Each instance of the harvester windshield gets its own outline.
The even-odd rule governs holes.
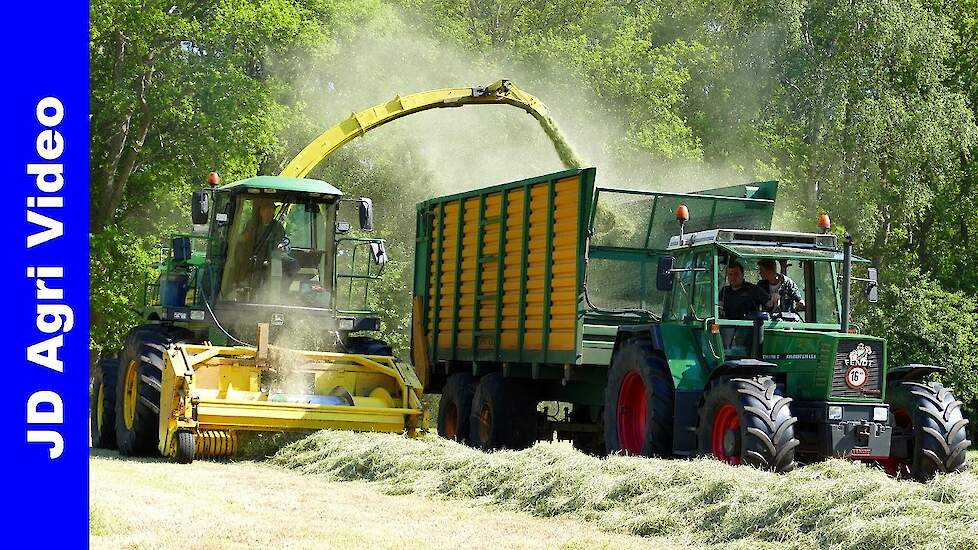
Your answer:
[[[286,304],[316,307],[330,307],[332,286],[331,265],[333,255],[328,249],[330,241],[327,237],[334,210],[321,202],[293,202],[281,197],[244,195],[237,203],[228,237],[227,258],[221,285],[221,299],[227,301],[268,304]]]

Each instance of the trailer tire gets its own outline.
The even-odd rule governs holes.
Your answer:
[[[116,383],[118,374],[119,362],[117,357],[100,359],[96,366],[91,385],[90,400],[90,424],[91,444],[93,448],[112,449],[116,448],[115,417]]]
[[[143,456],[157,454],[158,448],[160,389],[164,364],[163,356],[167,346],[188,336],[187,331],[158,325],[142,325],[130,331],[120,358],[116,391],[115,414],[116,440],[119,453],[125,456]]]
[[[941,473],[962,472],[967,469],[967,450],[970,445],[965,428],[968,423],[961,412],[961,402],[956,400],[951,390],[936,382],[910,381],[901,381],[888,385],[887,396],[895,422],[890,459],[881,461],[887,472],[895,477],[909,477],[919,481],[926,481]],[[897,446],[897,441],[902,438],[906,445]]]
[[[195,457],[195,449],[196,445],[193,433],[189,431],[179,431],[177,434],[175,461],[181,464],[188,464],[192,463]]]
[[[646,337],[637,337],[627,341],[615,352],[609,369],[605,396],[604,419],[604,443],[607,452],[641,456],[668,456],[672,454],[674,403],[675,394],[669,368],[663,356],[654,348],[650,339]]]
[[[469,426],[469,441],[472,446],[488,451],[503,448],[517,450],[529,447],[536,441],[536,408],[537,404],[526,385],[518,381],[504,378],[501,373],[495,372],[485,375],[480,379],[473,398]]]
[[[477,384],[476,379],[467,373],[457,373],[449,376],[443,388],[438,407],[438,432],[442,437],[461,443],[466,443],[469,439],[469,424],[473,399]]]
[[[797,421],[790,408],[791,399],[781,395],[774,380],[768,376],[756,376],[751,378],[719,378],[710,388],[705,395],[699,414],[698,440],[701,454],[711,455],[729,464],[743,464],[775,472],[790,472],[796,465],[793,454],[800,441],[794,436],[794,425]]]

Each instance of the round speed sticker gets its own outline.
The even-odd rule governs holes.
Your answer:
[[[853,366],[846,372],[846,382],[848,386],[854,389],[859,389],[867,383],[869,373],[865,366]]]

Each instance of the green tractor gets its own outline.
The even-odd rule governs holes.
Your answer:
[[[196,457],[219,457],[234,454],[239,447],[239,434],[327,428],[415,433],[423,421],[420,386],[410,367],[394,359],[389,344],[358,333],[380,330],[379,317],[367,307],[369,284],[380,276],[388,257],[383,239],[356,237],[340,213],[355,205],[361,231],[373,229],[373,208],[369,198],[348,199],[336,188],[320,180],[275,176],[258,176],[218,187],[219,177],[211,173],[211,188],[192,193],[193,232],[172,237],[172,246],[162,249],[157,278],[146,282],[142,300],[142,324],[130,330],[119,356],[102,360],[96,370],[92,390],[92,442],[95,447],[116,447],[124,455],[160,453],[186,463]]]
[[[964,471],[968,446],[961,406],[948,388],[927,379],[944,368],[930,365],[889,366],[885,340],[858,332],[849,319],[852,281],[865,284],[869,302],[877,300],[877,271],[852,253],[852,241],[829,233],[826,215],[819,233],[771,231],[778,182],[761,182],[686,193],[595,187],[595,169],[566,171],[426,201],[418,205],[412,357],[427,392],[442,393],[438,422],[441,435],[482,448],[522,448],[537,439],[566,438],[583,450],[645,456],[713,456],[725,462],[785,472],[799,464],[833,456],[879,463],[894,476],[927,479],[938,473]],[[761,298],[759,265],[775,274]]]

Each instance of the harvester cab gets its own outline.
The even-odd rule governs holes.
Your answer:
[[[103,360],[97,371],[92,405],[93,441],[97,446],[116,446],[123,455],[158,452],[186,463],[197,457],[227,457],[239,451],[243,439],[257,433],[330,428],[415,434],[425,425],[421,385],[410,366],[395,359],[388,343],[359,333],[379,330],[379,317],[369,309],[369,285],[381,276],[387,257],[384,241],[364,235],[373,228],[373,207],[368,198],[349,199],[327,182],[305,178],[258,176],[218,187],[218,175],[210,174],[210,187],[193,193],[191,208],[193,232],[174,236],[171,247],[162,250],[158,277],[147,281],[143,298],[143,324],[131,330],[119,358]],[[359,231],[353,230],[347,216],[358,219]]]

